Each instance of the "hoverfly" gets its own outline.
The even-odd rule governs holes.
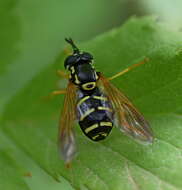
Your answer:
[[[114,124],[118,126],[120,130],[130,137],[143,142],[151,143],[153,140],[153,134],[148,122],[144,118],[142,115],[134,106],[123,93],[110,83],[111,80],[122,75],[137,66],[144,63],[144,61],[134,65],[115,75],[113,77],[107,78],[100,72],[96,72],[93,63],[93,56],[87,52],[81,52],[74,43],[71,38],[65,39],[72,47],[73,53],[66,58],[64,63],[65,69],[70,72],[69,77],[61,71],[58,72],[61,76],[69,78],[68,84],[65,90],[54,91],[53,94],[65,94],[64,104],[59,125],[59,135],[58,139],[61,152],[66,164],[69,165],[76,152],[76,146],[73,128],[74,128],[74,122],[77,118],[81,129],[86,136],[93,141],[99,141],[105,139],[109,134],[112,129]],[[117,123],[114,123],[116,119],[117,117]]]

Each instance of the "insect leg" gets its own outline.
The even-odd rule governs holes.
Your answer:
[[[66,94],[66,89],[62,89],[64,90],[56,90],[50,93],[49,98],[51,98],[55,96],[56,95]],[[63,78],[64,78],[68,79],[69,78],[68,73],[67,75],[64,71],[58,70],[57,69],[57,74]]]
[[[49,95],[53,96],[57,95],[66,94],[66,90],[57,90],[55,91],[54,91]]]
[[[57,70],[58,77],[59,75],[62,79],[63,78],[69,79],[69,74],[68,74],[61,70]]]
[[[66,90],[62,89],[64,90],[56,90],[52,92],[48,95],[44,97],[45,100],[49,100],[53,98],[53,97],[57,95],[66,94]]]
[[[137,67],[145,63],[150,59],[146,58],[144,60],[127,68],[124,70],[118,73],[113,76],[108,78],[108,80],[112,80],[122,75],[135,68],[136,67]]]

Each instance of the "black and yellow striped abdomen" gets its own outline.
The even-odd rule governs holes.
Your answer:
[[[77,96],[78,94],[77,108],[77,112],[79,123],[80,126],[85,135],[94,141],[98,141],[106,138],[110,132],[113,126],[113,115],[114,115],[112,107],[106,96],[101,91],[97,86],[93,91],[86,92],[86,91],[79,90]]]

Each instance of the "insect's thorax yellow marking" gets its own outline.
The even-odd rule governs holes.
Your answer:
[[[75,73],[75,69],[73,65],[70,69],[71,70],[71,74],[74,74]]]
[[[80,80],[79,82],[77,74],[74,74],[75,78],[75,82],[76,84],[80,84]]]
[[[88,82],[84,84],[83,83],[82,88],[85,90],[91,90],[95,88],[96,86],[96,82]]]
[[[95,76],[97,81],[99,77],[95,71]]]

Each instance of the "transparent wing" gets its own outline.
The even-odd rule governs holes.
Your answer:
[[[59,124],[59,135],[58,137],[59,147],[61,151],[63,158],[68,165],[70,161],[71,161],[75,154],[76,148],[75,138],[73,130],[74,122],[76,118],[76,98],[76,89],[75,85],[71,82],[69,82],[66,91],[66,96],[65,94],[64,104]]]
[[[101,73],[100,76],[100,80],[101,80],[107,95],[110,101],[112,102],[118,122],[118,126],[120,129],[122,131],[129,136],[135,138],[133,139],[139,140],[143,142],[151,143],[153,140],[153,134],[148,122],[146,121],[142,115],[133,105],[124,94],[120,91],[113,85],[111,84],[107,78],[105,78]]]

